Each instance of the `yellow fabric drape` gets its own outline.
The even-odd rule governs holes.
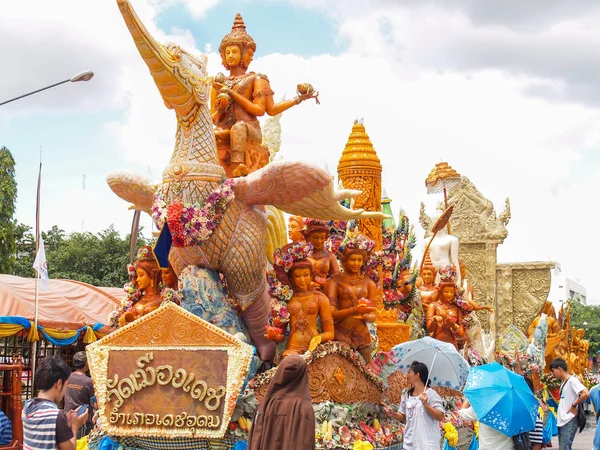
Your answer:
[[[19,332],[25,328],[21,325],[15,324],[7,324],[4,323],[0,324],[0,337],[4,337],[11,336]]]
[[[74,336],[80,332],[77,330],[61,330],[46,328],[44,328],[44,332],[54,339],[58,339],[63,340],[68,339]]]
[[[83,338],[83,342],[86,344],[89,344],[94,342],[98,340],[96,334],[92,328],[88,325],[86,328],[85,334]]]
[[[30,323],[30,327],[28,337],[28,341],[30,342],[34,342],[39,341],[39,335],[38,330],[34,325],[34,324],[31,320]]]
[[[93,332],[95,333],[97,340],[101,339],[107,335],[108,334],[102,333],[100,333],[96,331]]]

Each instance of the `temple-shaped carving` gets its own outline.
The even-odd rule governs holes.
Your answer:
[[[498,336],[506,330],[511,323],[515,324],[519,330],[524,331],[541,310],[548,295],[550,288],[552,262],[497,263],[497,249],[504,241],[508,234],[507,226],[511,218],[510,201],[506,198],[504,211],[498,216],[492,202],[484,197],[467,177],[462,176],[460,186],[449,193],[448,205],[455,206],[450,221],[451,233],[458,238],[460,243],[459,256],[466,266],[467,276],[477,295],[477,302],[482,305],[490,305],[497,313],[494,333]],[[420,217],[421,224],[429,237],[433,221],[426,213],[422,202]],[[480,320],[489,327],[487,314],[478,313]],[[444,209],[440,204],[437,208]]]

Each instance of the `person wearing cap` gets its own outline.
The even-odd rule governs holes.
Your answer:
[[[74,371],[70,376],[67,383],[67,387],[64,398],[64,408],[65,412],[79,408],[82,405],[88,405],[88,408],[93,408],[95,405],[95,394],[92,379],[85,374],[89,369],[86,353],[83,351],[79,351],[73,357],[73,363]],[[78,438],[82,437],[88,434],[91,429],[91,420],[88,420],[86,424],[78,430]],[[93,415],[92,411],[88,411],[90,419]]]

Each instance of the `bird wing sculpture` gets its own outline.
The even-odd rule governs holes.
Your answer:
[[[367,212],[362,209],[352,210],[341,206],[339,200],[360,195],[362,191],[346,189],[337,190],[329,173],[315,165],[306,162],[276,161],[259,170],[254,172],[243,178],[236,179],[234,191],[237,199],[248,205],[272,205],[290,214],[325,220],[340,220],[356,218],[365,218],[384,219],[386,215],[380,212]]]
[[[148,179],[142,176],[124,171],[117,171],[108,175],[107,182],[112,191],[118,196],[131,204],[130,209],[133,209],[145,212],[151,215],[154,195],[156,191],[156,185],[151,183]]]

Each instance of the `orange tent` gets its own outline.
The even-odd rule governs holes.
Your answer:
[[[39,290],[38,319],[38,325],[59,330],[75,330],[87,325],[106,324],[109,313],[115,309],[126,295],[122,288],[98,288],[85,283],[69,280],[62,280],[50,279],[48,291]],[[34,320],[35,302],[35,279],[6,275],[0,275],[0,316],[22,317],[30,320]]]

